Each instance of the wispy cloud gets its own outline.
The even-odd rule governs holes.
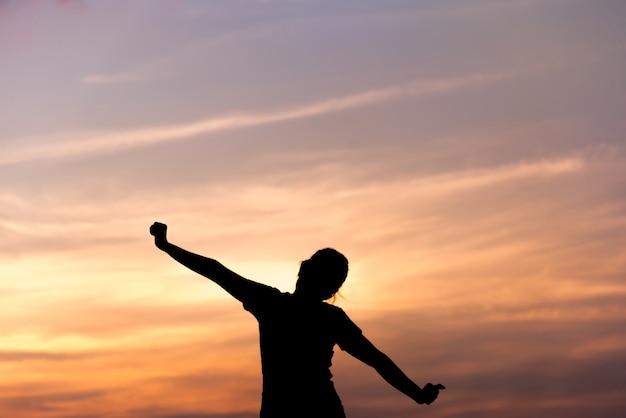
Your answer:
[[[230,182],[228,187],[211,183],[189,187],[178,186],[167,193],[150,189],[135,192],[112,206],[103,197],[95,196],[87,203],[73,204],[75,197],[60,190],[53,200],[32,196],[24,200],[10,194],[0,195],[0,203],[4,203],[6,211],[21,215],[0,222],[0,230],[11,239],[0,245],[0,249],[7,254],[23,251],[33,253],[43,251],[110,247],[131,245],[133,240],[139,239],[137,225],[147,225],[152,219],[146,213],[146,207],[162,208],[157,211],[159,216],[172,219],[179,206],[172,208],[171,195],[181,202],[188,217],[177,220],[178,228],[194,231],[195,219],[204,219],[204,228],[209,228],[213,237],[221,237],[221,248],[238,247],[239,254],[245,252],[237,241],[242,233],[253,241],[260,240],[269,233],[276,233],[278,227],[292,231],[302,231],[298,235],[307,236],[306,228],[313,226],[329,229],[337,228],[337,217],[353,220],[341,226],[337,235],[361,236],[360,225],[370,225],[373,235],[389,233],[411,234],[417,214],[429,219],[432,215],[427,208],[435,202],[488,191],[502,185],[515,185],[525,181],[537,181],[549,184],[555,180],[593,169],[593,165],[581,155],[547,159],[532,160],[470,170],[458,170],[437,174],[408,178],[404,177],[362,184],[345,183],[341,175],[350,169],[342,165],[334,166],[321,174],[316,166],[305,169],[299,177],[293,178],[280,171],[262,184],[246,182]],[[354,209],[337,211],[334,217],[319,217],[329,205],[338,208],[369,208],[368,212]],[[301,187],[303,179],[328,179]],[[111,213],[117,214],[117,220],[111,220]],[[465,243],[464,239],[455,241],[458,245]],[[394,218],[393,227],[389,223],[390,218]],[[476,236],[470,231],[466,231],[469,236]],[[310,220],[302,225],[302,219]],[[289,233],[289,240],[295,240]]]
[[[81,83],[86,84],[113,84],[136,81],[146,78],[139,74],[128,72],[119,72],[121,73],[107,74],[93,74],[85,76],[81,79]]]
[[[499,183],[527,178],[551,176],[576,172],[581,171],[585,165],[585,161],[580,157],[567,157],[564,158],[548,160],[542,160],[505,165],[493,168],[489,168],[444,174],[416,180],[415,185],[422,189],[427,189],[432,188],[439,191],[453,191],[463,189],[469,189],[486,186]]]
[[[37,144],[18,146],[5,152],[0,158],[0,165],[12,164],[37,160],[50,160],[66,158],[77,158],[92,155],[113,153],[141,146],[146,146],[158,143],[187,139],[195,136],[313,117],[388,102],[405,98],[418,98],[438,94],[443,94],[496,82],[512,77],[511,73],[495,73],[434,80],[420,80],[328,99],[292,108],[262,113],[235,113],[230,115],[208,118],[186,124],[158,126],[122,131],[69,133],[48,136],[42,145],[43,138],[33,141]]]

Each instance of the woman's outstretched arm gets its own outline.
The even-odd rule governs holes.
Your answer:
[[[190,252],[168,242],[167,239],[167,225],[157,222],[150,227],[150,232],[154,237],[156,246],[180,263],[191,270],[215,282],[238,300],[243,302],[252,299],[260,292],[271,289],[270,287],[264,285],[245,278],[230,270],[214,259],[209,258]]]
[[[436,399],[440,390],[445,389],[444,385],[438,384],[434,385],[430,383],[421,388],[408,377],[402,371],[389,357],[375,347],[366,337],[362,335],[350,339],[352,340],[341,345],[344,350],[356,358],[375,369],[381,376],[386,381],[395,388],[409,397],[419,404],[430,404]]]

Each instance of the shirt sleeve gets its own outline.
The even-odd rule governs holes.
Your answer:
[[[337,344],[341,350],[345,351],[348,346],[358,338],[362,336],[362,331],[348,316],[342,309],[338,308],[337,333]]]
[[[256,291],[254,294],[242,301],[244,309],[250,312],[257,318],[269,309],[277,300],[280,297],[281,293],[278,289],[268,286],[263,286]]]

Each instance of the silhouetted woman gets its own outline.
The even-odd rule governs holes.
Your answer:
[[[348,261],[342,254],[333,249],[328,248],[317,251],[311,258],[302,262],[300,268],[294,294],[282,293],[276,289],[247,279],[231,271],[215,260],[195,254],[169,243],[166,236],[167,225],[156,222],[150,229],[157,247],[188,268],[214,281],[242,303],[245,309],[252,313],[259,322],[263,383],[261,418],[345,418],[343,407],[332,382],[330,368],[334,345],[374,368],[388,383],[420,404],[429,404],[435,400],[442,385],[428,384],[422,389],[410,380],[388,357],[374,346],[340,308],[323,302],[334,296],[345,280],[348,272]]]

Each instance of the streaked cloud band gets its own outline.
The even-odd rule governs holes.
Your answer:
[[[43,139],[35,140],[36,145],[19,146],[4,152],[0,159],[0,165],[14,164],[37,160],[50,160],[66,158],[79,158],[85,156],[112,153],[136,147],[159,143],[186,139],[200,135],[233,130],[318,116],[406,98],[417,98],[437,94],[443,94],[499,81],[512,76],[501,72],[501,74],[477,75],[435,80],[421,80],[319,101],[314,103],[293,108],[263,113],[239,113],[209,118],[186,124],[150,127],[123,131],[93,132],[58,134]]]

